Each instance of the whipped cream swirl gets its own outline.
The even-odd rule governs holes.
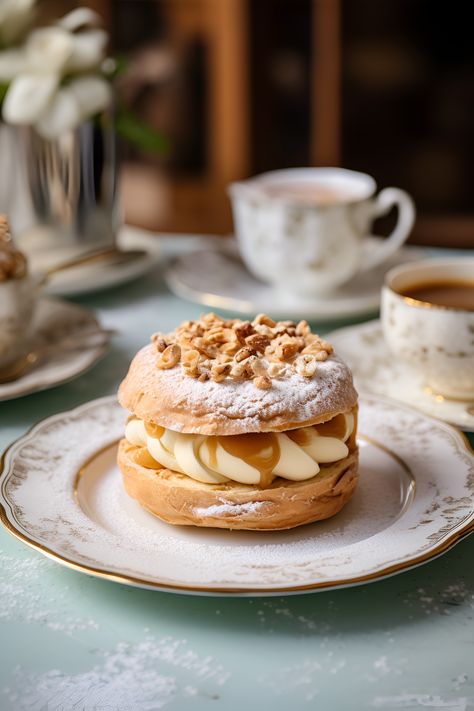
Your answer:
[[[218,484],[232,481],[252,485],[268,485],[277,476],[294,481],[300,481],[312,478],[321,470],[319,465],[339,461],[350,453],[346,443],[355,428],[355,419],[353,413],[344,413],[323,424],[283,432],[220,436],[209,436],[179,433],[156,425],[145,424],[142,420],[134,418],[127,423],[125,435],[128,442],[137,447],[145,447],[153,459],[165,468],[184,474],[203,483]]]

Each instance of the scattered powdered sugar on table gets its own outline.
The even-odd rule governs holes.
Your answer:
[[[231,675],[211,656],[202,657],[188,647],[186,640],[179,640],[169,637],[159,639],[149,636],[137,644],[119,643],[113,650],[98,652],[102,659],[88,671],[69,674],[54,669],[41,674],[26,674],[21,668],[17,668],[13,681],[3,692],[16,711],[63,711],[76,708],[85,711],[154,711],[175,700],[201,695],[214,700],[220,697],[218,689],[226,683]],[[175,672],[186,672],[185,678]]]
[[[99,629],[98,625],[95,620],[71,617],[67,611],[68,607],[66,596],[68,590],[64,586],[60,589],[52,584],[49,588],[50,592],[45,594],[42,579],[47,572],[57,567],[55,563],[37,555],[27,558],[13,557],[0,552],[0,567],[2,571],[2,578],[0,582],[0,621],[13,622],[37,623],[43,625],[52,630],[70,634],[78,630],[93,629]]]
[[[454,679],[453,680],[453,686],[454,690],[459,691],[461,687],[465,685],[468,680],[468,675],[465,673],[461,673]]]
[[[405,597],[404,603],[412,607],[420,605],[426,615],[430,615],[435,613],[447,615],[451,614],[452,608],[463,605],[467,605],[474,610],[474,589],[469,587],[464,579],[460,579],[448,584],[444,589],[431,592],[425,588],[419,588],[414,592]]]
[[[376,708],[395,709],[403,708],[410,709],[445,709],[445,711],[466,711],[472,705],[472,700],[464,697],[458,698],[452,698],[442,697],[438,695],[420,694],[403,694],[395,696],[380,696],[375,698],[371,705]]]

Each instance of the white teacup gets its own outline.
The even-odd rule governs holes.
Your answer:
[[[321,293],[335,288],[351,279],[357,272],[371,268],[383,262],[405,242],[413,226],[415,215],[413,201],[407,193],[397,188],[386,188],[375,197],[376,184],[373,178],[366,174],[337,168],[301,168],[268,172],[248,180],[234,183],[229,186],[237,238],[243,260],[250,271],[258,278],[291,292],[303,294]],[[374,219],[387,213],[395,205],[399,211],[397,224],[390,236],[374,247],[374,240],[367,240]]]
[[[0,283],[0,367],[10,364],[21,355],[25,349],[26,339],[29,332],[35,304],[38,292],[38,280],[29,276],[19,278],[9,279]]]
[[[457,399],[468,400],[474,398],[474,311],[450,306],[440,306],[403,295],[415,287],[438,282],[469,283],[474,287],[474,258],[463,257],[456,259],[423,261],[396,267],[388,272],[382,292],[381,317],[385,339],[394,356],[408,363],[422,374],[427,384],[437,394]]]

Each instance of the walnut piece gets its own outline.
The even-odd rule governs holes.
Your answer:
[[[172,345],[167,346],[163,352],[159,354],[159,359],[158,357],[157,364],[158,368],[163,369],[168,369],[172,368],[177,365],[180,360],[181,356],[181,349],[179,345],[175,344],[170,344]]]
[[[267,375],[263,375],[256,377],[254,381],[255,386],[260,389],[270,389],[272,386],[272,382],[271,378]]]
[[[294,372],[306,378],[311,378],[316,374],[319,362],[326,361],[333,351],[331,344],[311,332],[309,325],[304,319],[296,323],[290,320],[276,322],[265,314],[259,314],[252,322],[233,319],[224,319],[210,312],[196,321],[185,321],[171,334],[156,333],[151,338],[157,350],[157,368],[170,369],[181,363],[185,375],[203,382],[210,380],[216,383],[221,383],[229,379],[234,381],[251,380],[257,388],[262,390],[272,388],[272,378],[285,377]]]
[[[308,354],[300,356],[296,359],[295,366],[296,372],[304,377],[312,378],[315,373],[317,368],[317,362],[314,356]]]

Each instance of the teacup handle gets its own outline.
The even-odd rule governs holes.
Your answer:
[[[367,249],[364,252],[364,259],[361,265],[361,269],[365,271],[378,265],[386,260],[402,246],[408,237],[414,224],[415,218],[415,208],[413,200],[408,193],[401,189],[393,187],[389,187],[382,190],[377,196],[374,201],[373,214],[373,218],[387,214],[392,207],[398,207],[398,221],[392,233],[386,238],[381,240],[379,246],[374,246],[372,239],[367,245]]]

